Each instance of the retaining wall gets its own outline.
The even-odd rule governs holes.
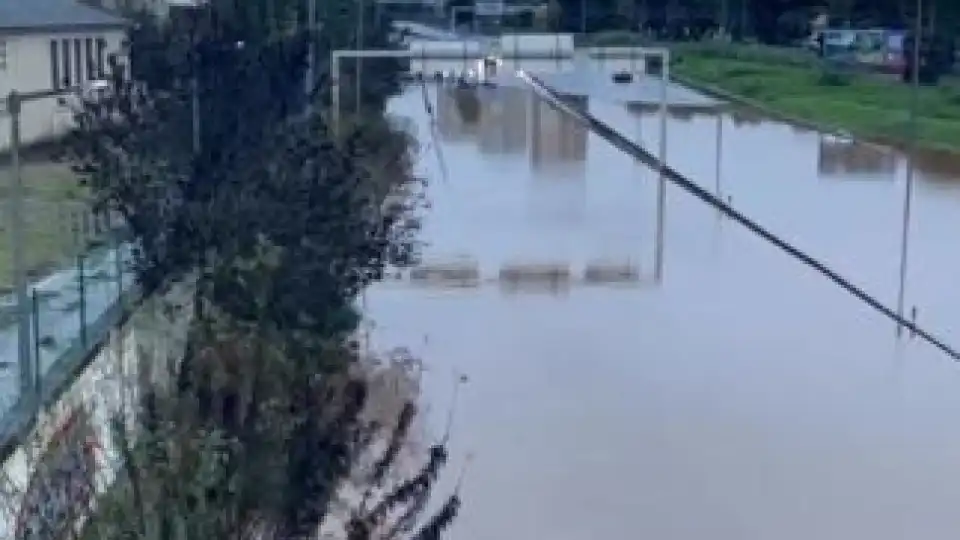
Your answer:
[[[19,540],[33,538],[66,539],[82,524],[97,495],[113,483],[119,466],[118,453],[110,425],[113,418],[120,418],[128,428],[135,428],[140,391],[149,385],[168,385],[167,370],[158,367],[182,357],[190,312],[188,288],[178,286],[165,296],[144,300],[133,305],[118,327],[111,330],[59,392],[39,412],[35,421],[20,434],[15,444],[9,447],[0,466],[0,540]]]

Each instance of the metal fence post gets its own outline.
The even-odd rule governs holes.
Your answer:
[[[85,293],[84,258],[82,254],[77,257],[77,263],[79,302],[80,333],[81,345],[85,350],[88,344],[87,339],[86,304]]]
[[[39,298],[38,291],[34,287],[32,290],[32,318],[34,354],[34,364],[36,368],[34,374],[33,388],[36,396],[41,396],[41,367],[40,363],[41,341],[40,327]],[[35,403],[39,404],[39,398]]]

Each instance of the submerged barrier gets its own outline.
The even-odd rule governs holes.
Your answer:
[[[389,271],[387,281],[399,282],[421,287],[458,289],[463,288],[477,288],[485,285],[496,284],[505,289],[564,288],[579,286],[636,285],[645,281],[638,265],[631,262],[603,261],[591,261],[581,265],[559,262],[507,263],[485,273],[477,261],[464,260],[460,261],[425,263],[410,269]]]

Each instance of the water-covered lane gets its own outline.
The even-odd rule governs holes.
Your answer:
[[[841,272],[892,307],[897,301],[906,159],[892,151],[866,145],[850,145],[834,138],[739,113],[717,115],[704,114],[670,117],[668,141],[670,163],[711,190],[715,189],[715,158],[718,139],[721,147],[720,193],[730,198],[734,206]],[[917,169],[910,230],[906,305],[918,309],[919,321],[953,343],[960,343],[960,319],[956,306],[960,304],[960,256],[950,248],[950,231],[960,227],[960,162],[955,173],[932,169],[929,163],[921,160]],[[653,112],[646,112],[637,131],[646,145],[657,145],[659,120]],[[615,120],[621,112],[609,109],[599,114]]]
[[[558,292],[505,292],[495,285],[447,291],[391,282],[371,291],[368,301],[379,346],[405,345],[422,354],[429,368],[427,397],[442,428],[454,371],[469,374],[458,407],[453,441],[456,464],[471,452],[475,457],[466,477],[464,517],[455,525],[457,538],[536,537],[567,539],[618,537],[761,539],[952,537],[960,525],[954,506],[960,499],[960,372],[946,358],[920,343],[896,343],[891,324],[820,277],[679,191],[670,190],[664,283],[612,288],[576,286]],[[453,174],[440,181],[435,156],[426,150],[420,164],[431,179],[432,209],[424,224],[428,260],[468,254],[491,273],[506,261],[551,259],[580,265],[592,259],[635,259],[645,272],[652,268],[655,190],[654,177],[593,136],[579,137],[570,125],[541,114],[539,144],[527,137],[525,151],[504,152],[490,124],[439,126],[449,137],[439,143]],[[870,206],[854,225],[840,221],[843,209],[857,208],[856,183],[816,177],[817,162],[790,165],[795,147],[776,147],[777,137],[802,137],[786,127],[781,135],[738,133],[731,128],[726,135],[723,185],[737,205],[855,277],[880,289],[880,271],[861,272],[840,241],[843,233],[866,267],[888,256],[896,278],[896,256],[871,243],[858,253],[860,224],[882,220],[884,206]],[[708,185],[713,185],[712,131],[671,120],[670,160]],[[591,95],[590,110],[656,148],[654,120],[640,124],[623,107]],[[429,132],[418,93],[396,99],[394,112],[414,117],[421,137]],[[781,165],[775,178],[759,166],[732,158],[768,158]],[[536,131],[532,106],[508,116]],[[820,223],[802,221],[804,207],[816,204]],[[834,233],[821,222],[832,220],[854,232]],[[894,200],[897,189],[869,184],[865,191],[887,189]],[[769,152],[759,141],[774,139]]]

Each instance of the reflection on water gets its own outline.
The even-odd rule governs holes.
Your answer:
[[[534,127],[531,144],[531,162],[536,168],[546,163],[566,162],[568,161],[581,162],[585,159],[587,151],[588,130],[570,116],[557,110],[542,100],[534,99],[532,105],[532,123]],[[588,96],[572,95],[560,95],[561,100],[575,108],[586,109],[589,105]]]
[[[542,163],[533,169],[536,173],[529,184],[528,201],[531,219],[553,228],[575,228],[581,226],[586,219],[587,201],[587,189],[584,162],[565,163]]]
[[[529,114],[529,105],[533,97],[528,89],[513,87],[499,89],[493,88],[481,87],[474,90],[482,112],[480,116],[480,127],[479,148],[481,152],[494,154],[505,153],[522,153],[527,150]]]
[[[895,179],[897,163],[896,155],[890,150],[870,144],[865,144],[847,140],[840,140],[833,136],[821,135],[819,140],[818,171],[821,178],[852,179],[866,178],[887,180],[891,181]]]
[[[482,110],[482,106],[474,88],[444,87],[437,92],[437,124],[439,135],[449,142],[466,140],[476,135],[478,131]]]
[[[451,449],[455,467],[474,454],[463,494],[466,503],[454,533],[458,539],[547,538],[554,540],[637,538],[742,540],[953,539],[960,527],[960,369],[919,341],[895,342],[891,324],[816,275],[678,190],[668,188],[664,281],[656,286],[601,290],[547,279],[546,294],[503,295],[497,286],[437,291],[396,286],[371,289],[369,305],[376,322],[375,343],[410,346],[431,368],[423,383],[427,400],[441,410],[450,400],[449,373],[468,373],[471,382],[461,391]],[[656,177],[595,137],[579,161],[547,160],[538,165],[512,155],[481,154],[475,143],[445,146],[451,181],[429,185],[432,209],[423,221],[429,253],[466,253],[476,260],[481,276],[496,275],[508,262],[557,261],[570,265],[575,278],[592,259],[636,260],[641,274],[649,273]],[[818,182],[820,139],[816,134],[737,115],[695,116],[688,120],[668,119],[670,163],[702,185],[712,185],[715,145],[722,131],[723,190],[738,208],[890,303],[895,298],[904,164],[898,159],[895,182]],[[960,259],[950,247],[960,221],[960,194],[929,191],[929,176],[921,171],[916,196],[909,303],[920,307],[921,320],[952,342],[960,342]],[[591,112],[657,149],[658,116],[625,114],[623,107],[592,94]],[[416,94],[397,98],[391,106],[398,114],[419,115],[423,100]],[[417,166],[434,178],[438,167],[428,152]],[[433,419],[440,430],[446,420],[442,411]],[[529,117],[529,131],[545,129]]]
[[[588,131],[576,121],[561,113],[538,98],[528,89],[517,87],[487,88],[463,88],[451,85],[437,88],[437,113],[438,133],[448,142],[476,141],[479,151],[485,154],[522,154],[529,151],[530,163],[536,168],[550,168],[553,164],[584,161],[587,154]],[[589,101],[586,96],[562,95],[563,101],[576,107],[588,107]]]
[[[926,150],[917,153],[917,167],[923,174],[926,180],[947,187],[960,188],[960,154],[941,151]]]
[[[668,109],[668,117],[679,123],[695,122],[715,118],[720,115],[735,128],[747,128],[762,131],[775,131],[786,129],[797,136],[817,138],[819,147],[817,160],[819,175],[826,177],[847,176],[851,179],[874,175],[880,178],[890,178],[905,164],[905,158],[893,147],[863,143],[846,143],[835,137],[819,134],[804,126],[789,125],[773,120],[759,111],[738,106],[710,107],[672,105]],[[927,149],[918,152],[915,164],[919,181],[940,184],[946,187],[953,185],[960,189],[960,154]],[[659,114],[658,104],[631,104],[626,108],[633,114],[641,118],[645,125],[656,120]]]

